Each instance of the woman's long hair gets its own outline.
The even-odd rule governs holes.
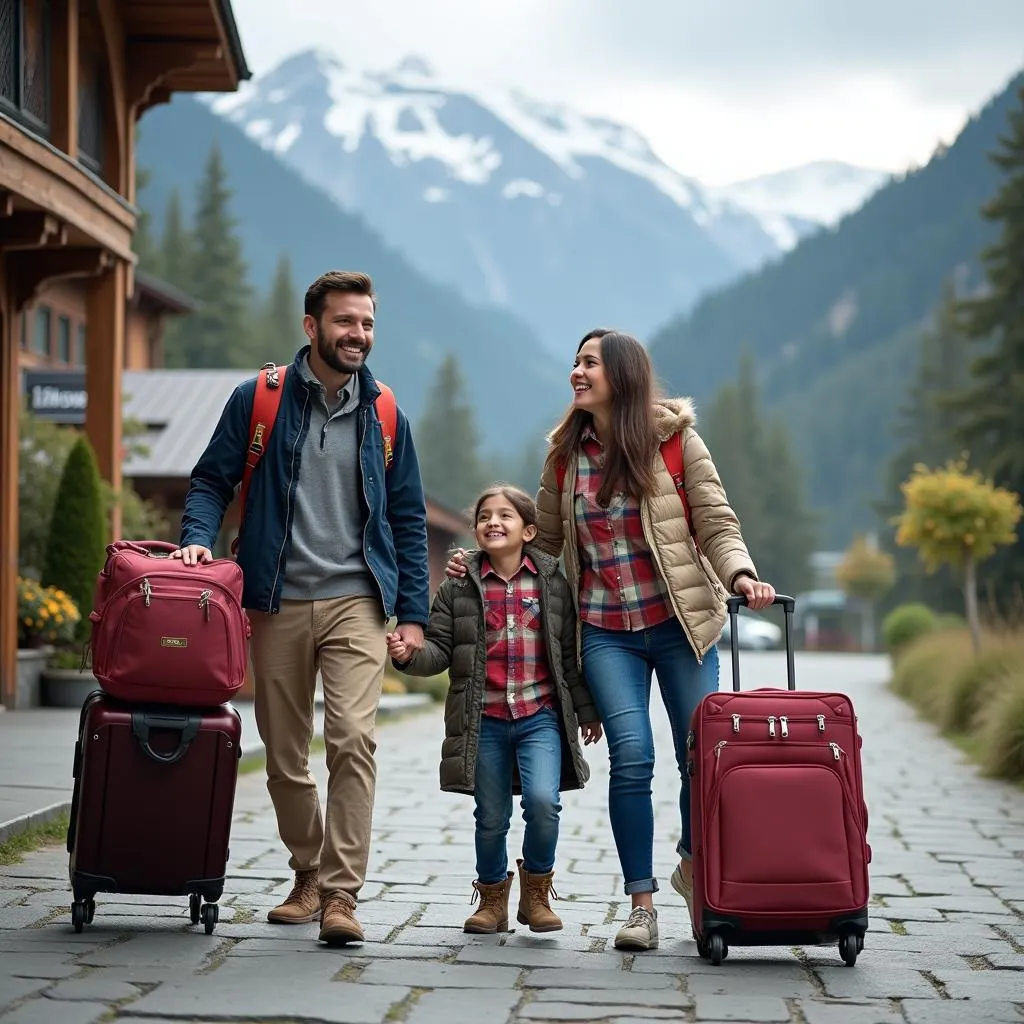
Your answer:
[[[607,329],[596,329],[587,333],[578,344],[577,356],[585,343],[594,338],[600,339],[600,355],[612,394],[612,437],[602,439],[606,453],[602,484],[597,496],[598,502],[606,508],[616,491],[623,491],[636,499],[653,494],[655,486],[653,462],[659,443],[656,430],[653,405],[657,394],[651,361],[645,349],[637,339],[629,335]],[[591,413],[571,407],[549,436],[549,449],[546,461],[565,464],[580,445],[584,430],[592,421]]]

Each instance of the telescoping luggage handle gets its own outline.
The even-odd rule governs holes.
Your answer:
[[[144,712],[132,712],[132,732],[146,756],[161,764],[174,764],[182,758],[199,732],[202,724],[202,715],[186,713]],[[180,738],[177,748],[172,752],[164,754],[154,750],[149,741],[149,729],[162,729],[180,731]]]
[[[727,607],[730,619],[730,636],[733,690],[738,692],[740,688],[738,636],[738,614],[739,608],[748,604],[748,599],[741,594],[727,597]],[[794,649],[792,633],[792,623],[796,600],[789,596],[776,594],[773,605],[783,605],[785,616],[785,631],[787,662],[787,682],[789,690],[796,690]]]

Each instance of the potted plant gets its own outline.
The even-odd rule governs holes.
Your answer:
[[[43,678],[56,646],[72,644],[80,621],[80,614],[74,601],[62,590],[56,587],[44,587],[36,580],[19,576],[17,580],[18,606],[18,620],[17,683],[14,708],[37,707],[43,702]]]

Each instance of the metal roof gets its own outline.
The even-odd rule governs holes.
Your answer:
[[[138,421],[146,427],[146,435],[137,439],[148,447],[148,454],[131,456],[124,464],[124,475],[131,478],[152,477],[188,478],[211,437],[225,404],[236,386],[255,375],[252,370],[178,369],[123,371],[124,419]]]

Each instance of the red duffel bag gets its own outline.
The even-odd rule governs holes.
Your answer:
[[[168,556],[177,546],[161,541],[117,541],[107,547],[107,560],[98,577],[91,620],[92,670],[103,689],[113,697],[124,701],[204,707],[228,702],[245,682],[249,620],[242,606],[242,571],[233,559],[216,559],[209,563],[190,566]]]

